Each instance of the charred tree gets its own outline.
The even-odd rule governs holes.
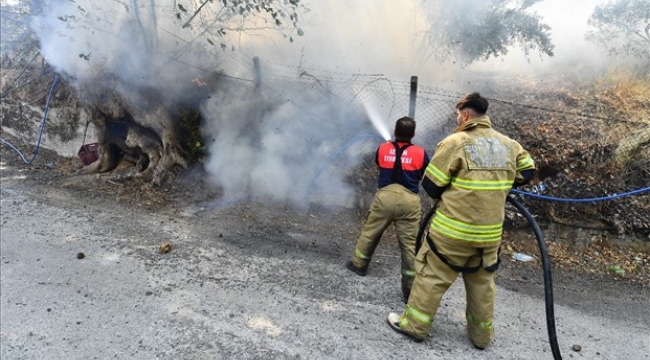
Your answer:
[[[130,89],[131,96],[116,95],[124,90],[99,88],[94,90],[84,89],[79,92],[87,94],[85,100],[89,115],[89,119],[99,130],[100,156],[95,162],[79,170],[79,174],[113,171],[120,160],[125,159],[134,163],[133,177],[159,185],[174,172],[175,167],[188,168],[188,150],[179,140],[179,136],[182,132],[180,125],[180,119],[176,118],[154,89]]]

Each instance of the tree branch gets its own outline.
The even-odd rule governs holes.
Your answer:
[[[199,7],[195,12],[182,26],[182,28],[185,28],[189,26],[191,21],[195,18],[202,9],[210,0],[205,0]]]
[[[630,33],[637,35],[647,42],[650,42],[650,37],[646,36],[640,31],[633,31]],[[648,33],[646,30],[646,34]]]

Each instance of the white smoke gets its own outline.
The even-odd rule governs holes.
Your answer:
[[[209,60],[208,52],[194,43],[195,32],[181,28],[180,21],[174,17],[174,5],[156,6],[155,2],[131,2],[79,0],[73,1],[55,0],[47,3],[47,9],[42,15],[34,17],[31,25],[40,40],[41,52],[47,62],[76,85],[99,85],[99,81],[108,77],[118,79],[121,86],[156,89],[163,97],[171,99],[182,94],[188,89],[194,86],[191,80],[206,72],[200,69],[208,68]]]
[[[47,13],[34,19],[33,28],[39,36],[42,54],[51,66],[55,67],[59,71],[70,75],[80,81],[91,81],[95,79],[99,72],[111,72],[123,75],[125,79],[140,73],[146,73],[143,62],[152,60],[143,56],[140,52],[143,47],[141,39],[129,23],[129,15],[118,2],[102,2],[100,7],[95,3],[91,1],[70,2],[66,1],[58,1],[51,4]],[[109,20],[106,14],[112,14]]]
[[[519,47],[510,48],[507,55],[476,62],[469,66],[462,66],[460,62],[440,62],[435,56],[435,52],[426,41],[425,33],[433,28],[426,18],[426,13],[446,4],[460,13],[456,26],[463,27],[463,18],[471,18],[472,14],[460,12],[458,6],[471,3],[476,4],[473,11],[478,11],[494,1],[488,0],[458,1],[444,0],[413,0],[409,1],[377,0],[370,2],[353,2],[345,0],[320,0],[310,2],[311,13],[303,17],[305,36],[295,39],[294,44],[273,43],[270,47],[267,39],[252,39],[244,44],[244,51],[287,64],[294,63],[344,73],[382,74],[392,79],[406,81],[413,75],[418,76],[421,84],[443,87],[464,92],[472,89],[472,85],[466,86],[461,83],[474,75],[469,73],[490,71],[508,76],[515,75],[539,76],[548,79],[550,74],[564,72],[569,67],[594,68],[599,69],[609,61],[602,50],[585,39],[585,34],[588,29],[587,20],[596,6],[608,0],[543,0],[528,10],[541,16],[542,22],[551,25],[550,35],[556,47],[554,57],[540,56],[533,51],[528,57]]]
[[[380,140],[363,137],[368,133],[376,133],[363,110],[350,105],[357,89],[338,90],[348,92],[334,97],[324,81],[322,90],[301,89],[263,72],[263,87],[255,90],[250,83],[252,64],[221,66],[240,58],[226,56],[232,51],[260,57],[263,62],[276,62],[296,68],[329,70],[342,74],[382,74],[392,80],[407,81],[412,74],[418,76],[420,83],[464,91],[475,90],[472,84],[457,85],[470,70],[540,71],[514,50],[506,57],[465,68],[450,63],[442,64],[422,53],[424,33],[430,29],[421,6],[436,6],[440,2],[378,0],[370,2],[352,2],[344,0],[319,0],[305,4],[313,10],[300,16],[305,36],[283,37],[273,33],[251,36],[235,31],[223,40],[227,47],[207,42],[199,27],[182,28],[184,21],[176,19],[176,2],[101,1],[83,0],[69,1],[57,0],[48,3],[48,11],[34,20],[33,27],[39,36],[43,54],[48,63],[79,82],[95,82],[107,73],[119,77],[123,88],[128,85],[152,88],[171,99],[181,96],[194,86],[192,79],[218,71],[244,80],[217,81],[214,94],[201,106],[204,120],[202,131],[210,154],[204,166],[214,181],[223,188],[226,196],[244,195],[283,201],[301,202],[315,194],[337,194],[348,196],[351,192],[345,177],[359,164],[361,156],[371,154]],[[564,0],[545,0],[535,8],[553,28],[552,35],[557,46],[555,59],[544,59],[542,64],[551,66],[567,56],[591,61],[598,57],[576,43],[583,44],[587,17],[597,3],[580,0],[581,6],[568,6]],[[403,108],[385,108],[382,115],[391,130],[395,120],[407,113]],[[570,47],[564,45],[564,39],[569,39]],[[204,24],[212,19],[202,18]]]
[[[381,140],[380,136],[367,136],[368,131],[373,131],[363,111],[353,104],[346,103],[325,88],[305,91],[298,87],[296,81],[286,82],[276,80],[257,89],[245,84],[229,83],[204,104],[202,111],[207,120],[201,132],[207,137],[210,155],[205,167],[215,182],[221,186],[228,197],[249,196],[264,200],[287,201],[301,206],[311,200],[333,197],[344,199],[353,195],[353,190],[345,179],[351,170],[359,165],[361,157],[368,154]],[[354,147],[345,148],[350,143],[357,143]]]
[[[78,0],[72,1],[52,1],[43,15],[34,19],[33,28],[39,36],[44,57],[57,71],[66,74],[69,80],[85,86],[101,83],[106,78],[118,80],[119,84],[111,84],[105,89],[119,92],[124,97],[134,97],[133,89],[150,89],[159,93],[166,99],[174,99],[184,94],[188,88],[205,81],[215,91],[201,107],[203,118],[202,132],[210,155],[204,164],[213,181],[224,189],[225,196],[245,195],[265,199],[303,203],[313,196],[328,196],[349,197],[353,192],[345,180],[362,156],[372,152],[380,140],[363,136],[374,131],[364,112],[348,101],[355,97],[350,88],[344,96],[336,97],[324,87],[320,90],[302,89],[266,77],[264,90],[253,88],[250,83],[252,64],[242,64],[246,56],[230,56],[231,47],[211,46],[202,37],[200,41],[201,28],[182,28],[182,22],[175,20],[175,9],[172,4],[159,6],[154,2],[130,2]],[[355,147],[342,149],[352,141]],[[214,78],[216,72],[224,76]]]
[[[612,64],[612,60],[607,57],[605,49],[585,39],[585,35],[589,29],[587,21],[596,7],[609,0],[576,0],[572,1],[552,0],[545,0],[535,5],[530,9],[542,17],[542,21],[551,27],[550,33],[555,48],[553,57],[541,57],[536,54],[526,55],[520,49],[513,49],[508,56],[486,62],[473,63],[471,70],[500,72],[504,74],[531,75],[548,80],[565,80],[563,76],[575,71],[588,72],[592,74],[602,72],[604,68]]]
[[[424,34],[432,29],[426,17],[426,9],[438,7],[451,1],[413,1],[376,0],[371,3],[340,0],[303,1],[312,10],[300,16],[304,36],[292,36],[292,42],[274,32],[232,31],[223,42],[253,56],[259,56],[266,61],[275,61],[304,68],[315,67],[343,73],[382,74],[392,79],[407,81],[412,74],[418,76],[421,83],[453,88],[472,70],[522,74],[555,73],[566,70],[568,66],[589,68],[603,65],[606,59],[603,51],[584,39],[588,27],[586,21],[596,6],[607,0],[543,0],[529,9],[541,15],[543,22],[551,25],[551,36],[556,48],[554,57],[526,56],[515,47],[505,56],[463,68],[458,64],[437,62],[430,51],[423,51],[427,46]],[[48,2],[48,11],[34,22],[47,61],[58,69],[81,79],[93,79],[100,71],[119,74],[127,81],[163,89],[173,89],[195,77],[201,71],[193,71],[186,63],[205,69],[214,68],[219,62],[219,39],[213,38],[216,45],[208,45],[200,27],[181,28],[186,19],[179,20],[174,17],[178,11],[175,2],[107,1],[78,0],[74,1],[55,0]],[[491,0],[474,0],[478,4],[490,4]],[[204,18],[203,23],[210,23],[214,19]],[[206,9],[217,5],[208,4]]]

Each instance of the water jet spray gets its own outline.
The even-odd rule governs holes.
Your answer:
[[[382,117],[378,110],[374,107],[370,105],[365,101],[362,101],[365,110],[367,115],[374,127],[382,138],[387,141],[390,141],[391,137],[390,131],[385,121],[383,121]]]

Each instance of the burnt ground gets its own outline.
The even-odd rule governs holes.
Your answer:
[[[77,158],[63,158],[43,148],[32,165],[24,165],[19,157],[3,145],[1,151],[3,167],[11,169],[11,176],[20,178],[20,182],[11,182],[11,186],[25,189],[40,202],[63,209],[74,207],[92,212],[107,210],[164,219],[160,223],[176,218],[192,218],[200,224],[201,233],[231,239],[228,244],[243,251],[253,247],[258,257],[274,257],[295,252],[304,257],[316,259],[328,258],[342,266],[352,251],[365,214],[365,209],[333,208],[312,204],[309,209],[257,202],[219,203],[221,194],[218,188],[205,182],[199,163],[194,168],[180,172],[173,182],[157,189],[137,180],[121,181],[120,176],[129,171],[128,167],[122,167],[110,174],[74,176],[72,172],[82,166]],[[597,230],[580,229],[556,224],[540,224],[546,235],[551,258],[556,305],[575,307],[588,314],[619,320],[650,321],[647,311],[650,285],[650,255],[646,241],[625,239]],[[530,228],[518,221],[505,232],[502,253],[503,262],[497,279],[499,288],[543,299],[543,277],[536,243]],[[376,258],[381,264],[397,262],[397,254],[390,253],[396,245],[394,234],[389,231],[384,237]],[[157,245],[168,239],[156,238],[146,244],[148,251],[141,246],[135,253],[145,261],[155,262]],[[177,261],[194,262],[199,248],[188,252],[174,250]],[[331,290],[326,282],[319,284],[321,277],[317,274],[307,280],[324,294]],[[529,262],[514,261],[511,256],[517,252],[537,256],[536,260]],[[302,237],[305,232],[330,240],[324,242]],[[360,300],[373,299],[374,294],[361,292]],[[130,218],[115,218],[116,224],[138,220]],[[218,221],[219,217],[227,217],[230,229]],[[389,271],[380,265],[376,277]],[[137,224],[124,224],[133,231],[138,231]],[[217,206],[218,214],[213,211]]]

